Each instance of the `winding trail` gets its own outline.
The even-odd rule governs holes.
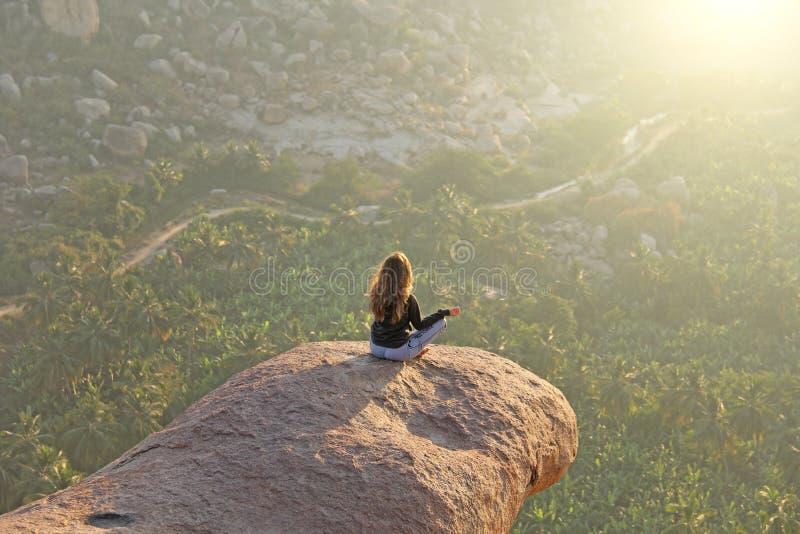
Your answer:
[[[490,210],[505,210],[523,208],[530,205],[553,197],[577,185],[590,181],[601,183],[607,180],[615,174],[632,167],[659,147],[661,143],[679,130],[686,123],[683,121],[675,121],[663,126],[648,140],[647,144],[630,154],[621,157],[608,169],[602,172],[585,174],[540,192],[531,197],[515,200],[509,200],[491,204],[483,208]]]
[[[202,213],[190,215],[167,223],[166,227],[152,234],[126,253],[120,259],[120,266],[114,271],[115,275],[123,274],[133,268],[148,261],[159,250],[178,234],[184,230],[197,218],[203,216],[213,219],[238,211],[244,210],[266,204],[274,211],[283,215],[308,222],[324,222],[332,217],[328,214],[311,215],[292,210],[285,202],[263,195],[256,195],[245,202],[229,207],[213,209]],[[590,180],[599,183],[608,179],[614,174],[631,167],[658,148],[662,142],[679,130],[686,122],[674,121],[666,124],[653,134],[646,144],[631,154],[622,157],[608,169],[600,173],[583,175],[540,192],[531,197],[515,200],[510,200],[487,205],[479,209],[497,211],[523,208],[537,202],[552,198],[574,186]],[[17,296],[9,303],[0,307],[0,317],[19,315],[24,309],[19,303],[23,296]],[[384,224],[389,221],[380,221],[375,224]]]
[[[231,213],[259,206],[251,200],[249,203],[224,208],[220,208],[201,213],[188,216],[178,221],[173,221],[169,223],[168,227],[153,234],[143,241],[138,248],[132,250],[122,256],[120,267],[113,273],[116,275],[123,274],[132,268],[149,260],[158,250],[164,246],[176,235],[184,230],[196,219],[204,216],[212,220]],[[284,205],[276,205],[275,200],[270,198],[268,202],[272,211],[308,222],[318,222],[326,220],[326,216],[310,215],[294,211]]]

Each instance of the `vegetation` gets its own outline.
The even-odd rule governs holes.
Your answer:
[[[478,346],[506,355],[562,388],[578,415],[581,441],[578,460],[560,483],[526,502],[514,532],[663,531],[796,532],[800,527],[800,432],[798,335],[800,314],[796,228],[800,222],[800,188],[794,174],[798,160],[781,152],[782,167],[763,155],[783,150],[776,139],[789,138],[784,123],[733,119],[692,121],[660,150],[625,172],[645,186],[657,168],[668,167],[692,178],[691,224],[683,225],[670,244],[674,253],[660,259],[632,242],[620,239],[614,262],[618,274],[609,280],[551,259],[537,227],[547,213],[536,207],[524,212],[476,211],[472,196],[498,176],[478,161],[465,166],[479,171],[463,187],[455,173],[420,198],[401,192],[389,214],[397,223],[366,228],[345,210],[322,223],[306,223],[259,208],[211,220],[201,217],[176,239],[173,250],[146,267],[112,275],[121,239],[156,208],[137,208],[130,188],[103,177],[73,180],[75,193],[57,204],[53,221],[82,221],[60,236],[42,236],[57,247],[37,250],[53,262],[32,280],[22,319],[0,318],[0,340],[10,347],[0,370],[0,509],[7,510],[75,482],[168,422],[194,400],[237,371],[298,344],[316,340],[365,339],[369,320],[362,291],[327,278],[337,267],[360,273],[394,248],[405,249],[419,267],[434,261],[455,266],[449,252],[454,243],[468,239],[476,255],[464,268],[497,267],[510,274],[533,268],[534,278],[512,277],[507,294],[495,299],[479,285],[444,288],[421,271],[416,290],[422,301],[462,305],[466,313],[448,329],[447,343]],[[151,171],[150,194],[164,189],[163,198],[221,174],[249,187],[269,186],[273,167],[254,150],[230,147],[221,155],[210,155],[200,147],[195,165],[182,172],[162,161]],[[345,208],[360,200],[369,174],[350,161],[330,165],[321,186],[327,199]],[[271,265],[287,283],[252,282],[251,273]],[[19,263],[20,246],[6,241],[5,265]],[[433,169],[445,153],[420,166],[417,177]],[[292,176],[292,165],[283,160],[279,167]],[[701,152],[695,147],[699,139],[711,140]],[[325,275],[314,282],[315,268]]]

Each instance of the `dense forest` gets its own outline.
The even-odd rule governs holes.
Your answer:
[[[630,221],[609,221],[613,276],[591,273],[577,261],[556,262],[540,229],[565,216],[583,217],[594,197],[589,192],[565,205],[547,201],[516,210],[483,209],[480,189],[510,171],[477,154],[437,153],[401,178],[408,184],[421,182],[446,159],[476,158],[473,181],[441,183],[423,200],[401,187],[385,214],[388,224],[365,225],[350,206],[370,174],[351,161],[335,163],[327,172],[331,216],[314,223],[258,205],[212,219],[201,216],[177,236],[171,249],[148,264],[120,273],[118,260],[126,242],[147,226],[149,218],[191,183],[218,173],[239,177],[241,188],[273,192],[296,178],[290,159],[271,162],[255,144],[213,152],[198,146],[196,162],[182,170],[165,160],[154,166],[143,186],[127,187],[101,175],[79,179],[77,193],[55,206],[53,221],[82,221],[33,238],[41,246],[25,248],[18,238],[3,237],[4,273],[48,253],[55,266],[26,281],[21,274],[5,280],[7,293],[27,286],[23,316],[2,318],[2,340],[9,349],[2,364],[0,478],[3,511],[78,481],[166,423],[193,401],[238,371],[305,341],[367,338],[369,319],[361,279],[352,287],[334,273],[362,273],[393,249],[404,249],[421,270],[415,288],[423,303],[460,304],[465,312],[448,330],[447,343],[480,347],[508,356],[562,389],[578,414],[581,444],[577,462],[554,488],[530,499],[519,516],[514,531],[741,531],[795,532],[799,527],[800,435],[798,333],[800,318],[796,229],[800,224],[800,191],[792,116],[707,115],[687,118],[680,132],[622,174],[647,189],[676,172],[691,178],[691,198],[677,215],[679,226],[658,255],[630,234]],[[507,274],[508,287],[486,287],[487,279],[468,275],[464,284],[433,279],[423,268],[434,263],[472,274],[483,268]],[[271,269],[280,277],[272,287],[252,277]],[[467,257],[453,249],[467,245]]]

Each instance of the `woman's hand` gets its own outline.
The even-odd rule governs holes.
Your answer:
[[[455,308],[450,309],[450,316],[457,316],[461,313],[461,309],[459,306],[453,307]]]

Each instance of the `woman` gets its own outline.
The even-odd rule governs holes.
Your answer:
[[[413,281],[413,275],[410,260],[401,252],[396,252],[387,256],[371,279],[369,288],[370,308],[375,320],[371,327],[370,345],[371,353],[377,357],[404,362],[428,351],[424,347],[437,335],[446,328],[445,316],[457,316],[460,312],[460,308],[442,309],[422,319],[416,298],[411,293]],[[412,334],[412,325],[417,331]]]

